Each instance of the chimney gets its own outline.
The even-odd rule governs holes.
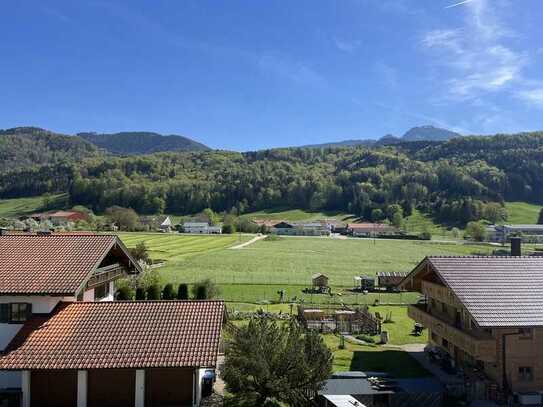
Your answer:
[[[522,256],[522,248],[521,250],[522,238],[520,237],[512,237],[510,238],[511,248],[511,256]]]

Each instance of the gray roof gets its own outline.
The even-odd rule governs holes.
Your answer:
[[[404,277],[408,275],[408,273],[406,272],[378,272],[377,275],[379,277]]]
[[[504,256],[482,257],[428,257],[427,260],[449,288],[451,288],[457,297],[464,305],[480,327],[520,327],[543,326],[543,257],[520,257]]]

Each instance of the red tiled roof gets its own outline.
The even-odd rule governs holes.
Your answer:
[[[115,243],[119,243],[118,237],[111,235],[56,234],[48,235],[24,234],[7,234],[0,237],[0,294],[33,294],[74,295]]]
[[[0,356],[0,369],[12,370],[21,369],[75,369],[120,368],[183,367],[212,367],[216,366],[224,308],[223,301],[119,301],[115,302],[84,302],[62,303],[49,319],[35,318],[27,322],[8,346],[4,356]]]

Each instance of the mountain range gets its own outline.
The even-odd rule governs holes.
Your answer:
[[[358,139],[348,140],[318,144],[307,145],[301,146],[307,148],[319,148],[342,147],[365,146],[367,147],[391,145],[405,142],[426,141],[445,141],[462,136],[461,134],[445,129],[436,127],[429,125],[424,126],[413,127],[400,137],[396,137],[392,135],[387,135],[379,139]]]

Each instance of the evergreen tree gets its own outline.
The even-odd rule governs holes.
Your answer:
[[[174,296],[173,285],[169,283],[165,285],[163,290],[162,297],[163,300],[173,300],[174,298]]]
[[[135,295],[135,299],[138,300],[145,300],[145,289],[142,287],[137,287],[136,290]]]
[[[177,295],[177,299],[180,300],[188,300],[188,288],[187,284],[181,283],[183,284],[179,284]]]
[[[160,300],[161,294],[160,286],[155,284],[152,285],[147,288],[147,300]]]
[[[225,362],[221,372],[228,391],[248,405],[261,406],[271,403],[281,403],[292,406],[309,405],[305,392],[318,392],[331,373],[332,355],[319,334],[314,331],[305,332],[296,321],[279,325],[275,321],[264,319],[251,319],[248,325],[232,330],[226,352]]]

